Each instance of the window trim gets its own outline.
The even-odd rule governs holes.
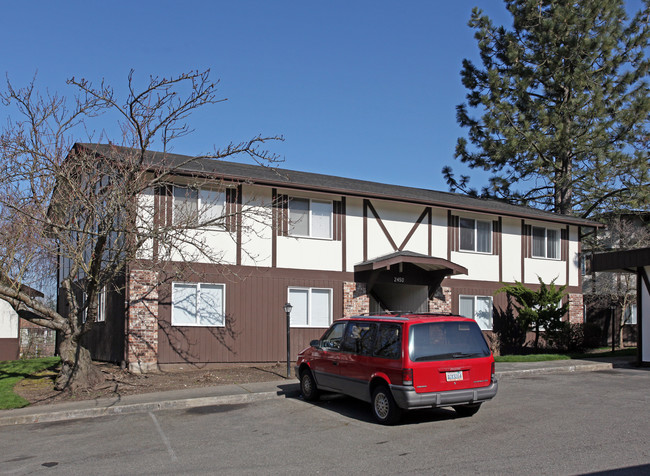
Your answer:
[[[218,283],[200,282],[196,283],[190,282],[179,282],[173,281],[171,289],[171,317],[170,315],[171,326],[176,327],[197,327],[218,328],[222,328],[226,326],[226,287],[225,283]],[[200,310],[198,307],[199,303],[200,289],[202,285],[209,286],[217,286],[222,288],[222,304],[220,324],[207,324],[197,320],[200,318]],[[192,323],[174,323],[174,290],[176,285],[191,286],[195,286],[196,306],[197,306],[195,318],[198,322]]]
[[[482,295],[465,295],[461,294],[458,296],[459,312],[460,316],[460,306],[462,298],[473,298],[473,316],[469,317],[477,323],[482,331],[494,331],[494,300],[492,296]],[[476,319],[477,301],[478,298],[485,298],[489,299],[491,304],[490,321],[491,327],[487,328],[483,328],[480,324],[478,320]]]
[[[288,215],[289,223],[287,231],[288,236],[299,238],[306,238],[331,241],[334,239],[334,234],[333,230],[334,224],[334,201],[332,200],[317,199],[295,196],[289,196],[288,201]],[[292,233],[291,218],[291,204],[292,200],[304,200],[308,201],[308,235],[296,234]],[[329,215],[329,236],[325,237],[313,236],[313,220],[312,213],[313,209],[312,204],[313,202],[327,204],[330,206]]]
[[[461,252],[484,254],[486,255],[493,254],[494,250],[493,228],[493,224],[491,220],[485,220],[460,216],[458,219],[458,250]],[[460,223],[464,220],[469,220],[473,222],[474,242],[474,249],[467,249],[462,247],[462,234],[464,229],[468,230],[468,228],[463,228]],[[489,250],[487,251],[478,251],[479,236],[478,225],[479,222],[488,224]]]
[[[530,230],[531,242],[530,254],[532,258],[539,259],[543,259],[557,261],[562,261],[562,231],[559,229],[546,227],[542,226],[532,225]],[[544,256],[542,256],[535,254],[535,229],[539,229],[544,230]],[[558,257],[548,257],[548,231],[550,230],[556,233],[556,239],[555,252]]]
[[[333,296],[334,298],[333,288],[315,287],[289,286],[287,289],[287,302],[291,303],[290,295],[292,290],[307,291],[307,325],[295,325],[291,324],[291,328],[315,329],[322,328],[329,328],[333,322]],[[312,318],[312,293],[314,290],[319,291],[327,291],[329,295],[328,304],[328,323],[324,325],[315,325],[311,324]]]
[[[95,323],[102,322],[106,322],[106,287],[104,286],[97,294],[97,311],[96,316]],[[86,324],[88,308],[84,307],[82,315],[82,323]],[[87,294],[84,290],[82,293],[82,305],[86,306],[87,298]]]
[[[220,196],[219,202],[221,209],[221,217],[224,217],[226,210],[226,205],[227,199],[225,191],[207,187],[193,187],[189,185],[178,185],[174,184],[172,187],[172,224],[176,226],[176,197],[175,193],[176,189],[196,190],[196,204],[198,216],[202,213],[206,213],[207,208],[202,210],[203,202],[201,198],[201,191],[215,193]],[[203,228],[211,229],[216,228],[220,229],[225,228],[225,224],[218,224],[214,224]],[[193,226],[199,226],[198,222],[193,224]]]

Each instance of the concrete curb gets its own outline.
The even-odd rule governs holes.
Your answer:
[[[259,392],[242,394],[192,398],[110,406],[68,410],[51,412],[47,410],[25,415],[0,416],[0,426],[54,422],[86,418],[92,418],[112,415],[142,413],[164,410],[171,410],[220,405],[256,402],[280,397],[285,398],[291,394],[275,392]]]
[[[109,400],[90,402],[79,402],[79,408],[59,408],[46,406],[9,410],[12,414],[4,414],[0,411],[0,427],[12,425],[57,422],[77,419],[151,412],[166,410],[177,410],[210,406],[249,403],[279,398],[292,398],[300,395],[299,385],[295,380],[284,384],[292,387],[277,391],[278,382],[269,382],[276,390],[268,391],[269,387],[264,384],[234,385],[230,391],[235,392],[209,396],[201,395],[185,398],[175,398],[171,395],[152,394],[151,398],[159,400],[130,403],[121,403]],[[607,370],[628,365],[605,362],[586,362],[561,364],[556,361],[556,365],[549,365],[548,362],[530,363],[531,367],[496,371],[497,378],[523,378],[536,374],[587,372]]]
[[[496,372],[497,378],[508,377],[521,377],[533,374],[547,374],[560,373],[583,372],[589,372],[607,370],[611,370],[615,366],[610,362],[597,362],[599,363],[582,364],[578,365],[572,364],[557,366],[536,368],[512,370],[500,371]]]

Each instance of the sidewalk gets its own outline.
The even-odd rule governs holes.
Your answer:
[[[299,383],[295,378],[279,381],[194,388],[181,390],[135,395],[105,399],[89,400],[0,411],[0,426],[61,421],[75,419],[121,414],[143,413],[161,410],[180,409],[218,405],[254,402],[276,398],[294,398],[300,395]],[[523,363],[496,363],[497,378],[515,378],[535,374],[561,373],[606,370],[614,368],[631,366],[632,357],[623,358],[551,361]]]

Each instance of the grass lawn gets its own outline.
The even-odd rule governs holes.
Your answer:
[[[34,374],[58,365],[60,361],[59,357],[48,357],[44,358],[0,362],[0,409],[22,408],[30,403],[14,393],[13,388],[19,381]]]
[[[637,350],[636,348],[629,348],[615,351],[607,350],[610,348],[604,348],[600,349],[596,349],[592,352],[576,354],[541,354],[515,355],[495,356],[495,362],[532,362],[558,360],[583,359],[602,357],[636,356]]]

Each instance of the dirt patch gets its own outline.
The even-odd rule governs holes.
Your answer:
[[[29,401],[31,405],[38,405],[130,395],[188,388],[282,380],[286,377],[286,364],[264,364],[200,370],[179,370],[142,374],[133,374],[115,365],[104,363],[96,363],[106,378],[105,382],[93,389],[74,393],[54,390],[54,383],[57,371],[45,371],[22,380],[14,388],[14,392]]]

